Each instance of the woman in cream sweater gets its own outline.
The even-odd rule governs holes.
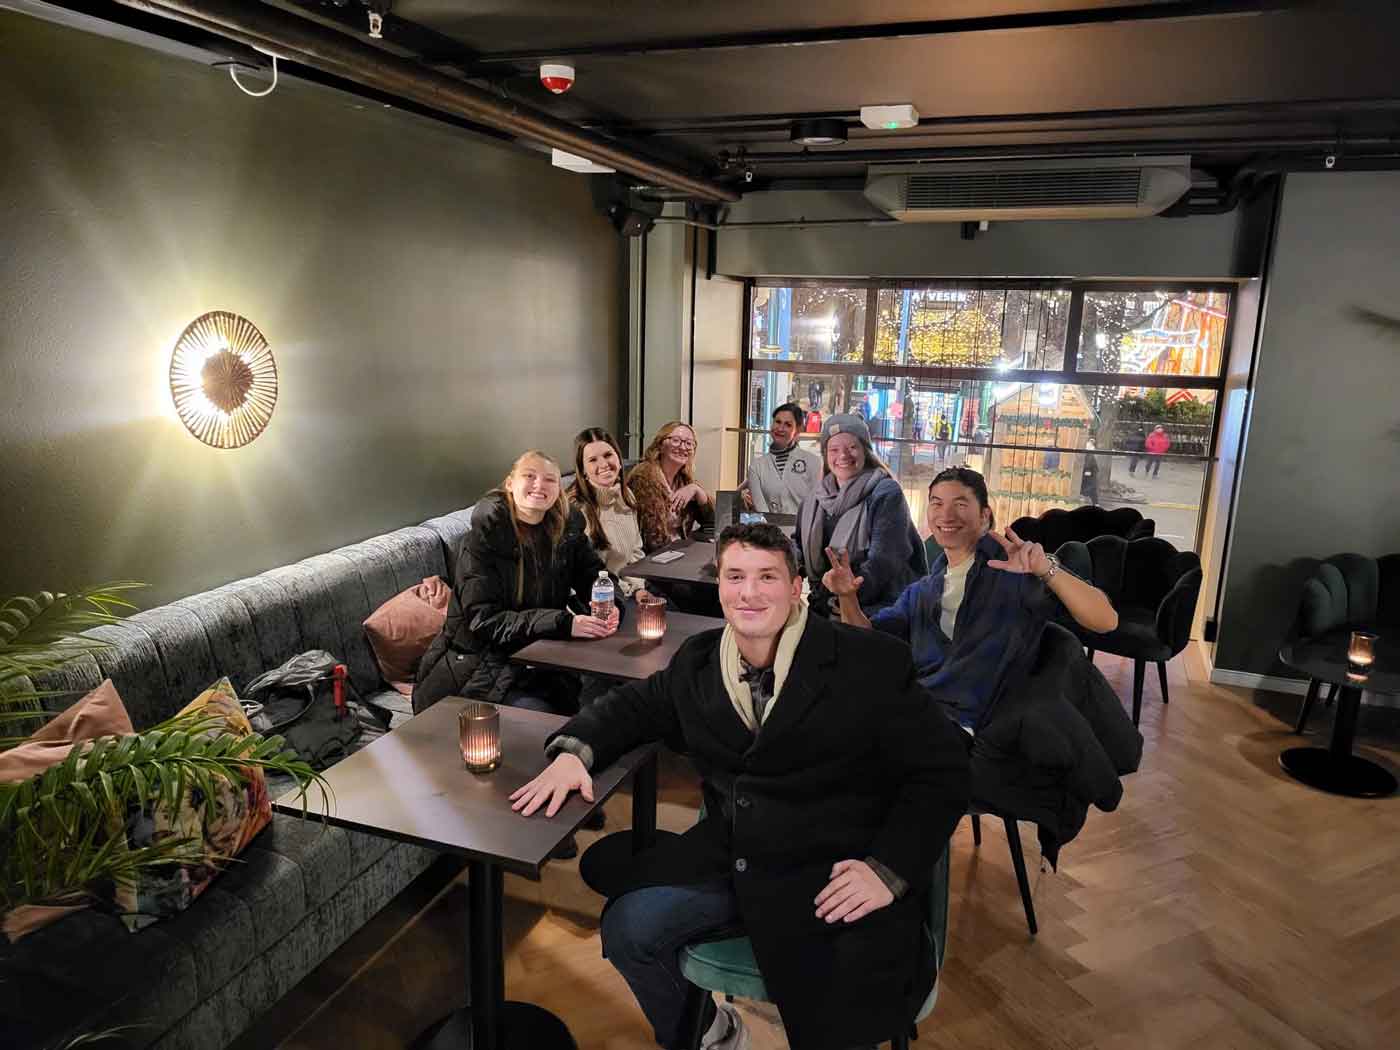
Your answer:
[[[589,537],[610,572],[617,576],[623,567],[641,559],[645,553],[634,499],[631,492],[622,484],[622,453],[609,431],[591,426],[575,437],[575,477],[568,494],[572,503],[583,512]],[[642,579],[621,577],[619,583],[622,597],[629,597],[644,586]]]

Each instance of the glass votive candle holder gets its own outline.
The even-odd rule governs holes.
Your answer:
[[[641,639],[652,641],[662,639],[666,630],[666,598],[656,595],[646,594],[637,597],[638,615],[638,633]]]
[[[1374,633],[1366,631],[1353,631],[1350,638],[1347,655],[1348,669],[1348,678],[1355,681],[1361,681],[1367,679],[1375,660],[1375,646],[1378,636]]]
[[[501,762],[500,713],[495,705],[477,701],[468,701],[459,714],[459,741],[463,760],[468,770],[474,773],[486,773],[495,770]]]

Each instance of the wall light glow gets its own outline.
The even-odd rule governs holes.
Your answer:
[[[192,435],[214,448],[233,449],[250,443],[266,428],[276,404],[278,393],[278,369],[266,339],[251,321],[228,311],[212,311],[201,316],[188,325],[175,344],[170,363],[170,391],[179,418]]]

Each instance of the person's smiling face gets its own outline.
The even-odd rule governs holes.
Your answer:
[[[933,485],[930,491],[926,519],[929,529],[939,546],[946,550],[962,551],[972,548],[990,526],[991,511],[981,507],[972,488],[957,480],[946,480]]]
[[[719,563],[719,596],[725,619],[737,633],[756,642],[770,641],[783,630],[793,607],[801,598],[801,577],[793,574],[784,553],[733,542],[724,548]]]
[[[620,474],[621,463],[612,445],[605,441],[588,442],[583,451],[584,472],[588,481],[597,488],[608,488],[617,483]]]
[[[865,453],[860,440],[856,436],[846,433],[838,433],[829,439],[827,445],[827,467],[836,476],[838,483],[844,483],[862,472],[865,465]]]

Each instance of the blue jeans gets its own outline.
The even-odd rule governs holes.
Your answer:
[[[683,1050],[690,1034],[683,1031],[685,1001],[690,986],[680,971],[679,952],[683,946],[727,929],[737,929],[740,922],[737,899],[730,884],[725,881],[688,886],[661,886],[632,891],[615,900],[604,914],[601,931],[603,954],[624,977],[654,1030],[656,1042],[668,1050]],[[707,1002],[705,1024],[714,1014],[713,1004]]]

